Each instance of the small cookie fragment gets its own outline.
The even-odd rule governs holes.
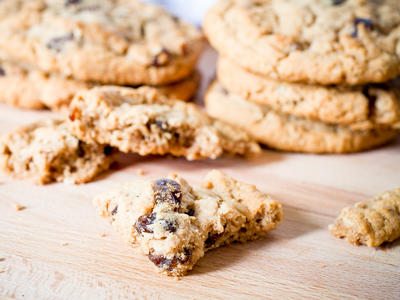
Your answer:
[[[192,187],[182,178],[175,174],[153,181],[140,180],[127,184],[116,190],[100,195],[93,200],[101,216],[109,218],[114,227],[121,235],[123,240],[138,247],[142,253],[146,255],[159,271],[170,276],[181,276],[193,268],[196,263],[208,250],[235,242],[244,242],[264,236],[267,232],[276,228],[283,220],[282,206],[267,195],[257,190],[255,186],[243,183],[229,177],[218,170],[214,170],[207,175],[204,185],[210,188]]]
[[[356,244],[363,244],[372,247],[378,246],[385,242],[391,242],[400,237],[400,187],[380,194],[369,200],[355,204],[354,207],[347,207],[343,209],[333,225],[328,226],[330,231],[334,236],[341,238],[346,238],[349,243]]]
[[[175,156],[183,156],[190,160],[208,158],[214,159],[222,155],[228,154],[249,155],[259,153],[260,149],[257,143],[252,140],[246,133],[232,126],[216,120],[210,117],[198,107],[192,104],[167,98],[150,87],[143,87],[135,89],[112,86],[95,87],[88,91],[83,91],[76,95],[70,106],[70,120],[69,125],[71,132],[84,141],[89,143],[96,142],[102,144],[107,144],[117,148],[123,152],[133,152],[143,155],[155,154],[160,155],[171,154]]]
[[[22,205],[18,204],[16,204],[15,207],[17,211],[20,211],[25,209],[26,207]]]
[[[68,131],[67,124],[61,120],[43,120],[20,128],[8,134],[4,135],[0,138],[0,169],[16,178],[30,180],[37,184],[45,184],[53,182],[57,182],[84,183],[89,181],[102,171],[107,170],[116,157],[115,152],[111,147],[97,144],[88,144],[78,139]]]

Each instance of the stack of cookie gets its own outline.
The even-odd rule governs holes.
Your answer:
[[[217,69],[218,81],[212,84],[206,96],[207,111],[213,116],[241,127],[265,145],[281,150],[317,153],[340,153],[360,151],[387,143],[398,135],[400,127],[400,86],[396,78],[400,73],[400,3],[395,0],[372,1],[352,0],[335,1],[331,0],[264,0],[220,0],[208,13],[204,22],[205,33],[212,44],[220,53]]]
[[[57,110],[68,105],[78,90],[106,84],[130,86],[147,85],[154,86],[166,95],[183,100],[188,100],[195,94],[199,81],[199,75],[195,73],[194,69],[203,47],[203,36],[197,28],[181,21],[159,7],[137,1],[108,0],[104,1],[84,0],[56,0],[52,1],[38,0],[0,0],[0,90],[0,101],[21,107],[36,109],[46,107]]]

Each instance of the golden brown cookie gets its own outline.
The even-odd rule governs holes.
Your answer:
[[[213,170],[206,177],[204,184],[205,188],[191,186],[182,178],[176,174],[155,180],[140,180],[126,184],[110,192],[100,195],[93,200],[101,216],[109,218],[114,227],[121,235],[123,240],[136,246],[154,264],[158,271],[171,276],[181,276],[194,267],[197,262],[208,250],[236,242],[244,242],[264,236],[267,232],[276,228],[282,222],[283,216],[281,204],[258,190],[253,186],[236,180],[217,170]]]
[[[400,188],[382,193],[369,200],[355,204],[354,207],[347,207],[343,209],[333,225],[329,227],[331,233],[335,236],[341,238],[346,238],[347,241],[353,244],[363,244],[372,247],[378,246],[385,242],[391,242],[400,237]]]
[[[330,125],[320,122],[281,113],[274,111],[270,107],[248,101],[237,95],[228,93],[219,83],[213,83],[209,89],[205,98],[207,112],[212,116],[226,122],[240,127],[261,143],[273,148],[286,151],[304,152],[313,153],[341,153],[356,152],[368,149],[382,145],[395,138],[399,133],[392,130],[353,130],[348,127],[340,125]]]

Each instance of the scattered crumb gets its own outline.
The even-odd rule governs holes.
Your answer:
[[[15,207],[17,211],[20,211],[25,209],[26,207],[19,204],[16,204]]]
[[[136,174],[142,176],[148,173],[143,169],[139,168],[141,169],[137,169],[136,173],[138,173]]]
[[[107,235],[104,233],[99,233],[100,238],[101,237],[105,237]]]
[[[175,282],[176,281],[179,281],[183,278],[179,277],[174,277]]]
[[[208,189],[212,189],[213,187],[213,186],[212,182],[208,182],[203,184],[203,188]]]
[[[325,264],[321,264],[321,268],[325,268],[327,266]]]
[[[0,258],[0,262],[4,261],[6,259],[4,258]]]
[[[344,264],[338,263],[337,262],[336,266],[342,266]]]
[[[0,274],[4,272],[4,270],[0,270]]]
[[[69,245],[69,243],[65,242],[64,242],[60,245],[65,246]]]

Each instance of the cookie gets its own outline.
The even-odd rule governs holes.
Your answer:
[[[392,130],[352,130],[346,126],[338,125],[330,125],[320,122],[297,117],[290,115],[282,114],[271,109],[267,106],[250,102],[234,94],[230,94],[218,83],[214,83],[209,89],[206,95],[205,100],[208,113],[212,116],[228,123],[234,124],[242,128],[258,141],[272,148],[287,151],[317,153],[340,153],[355,152],[364,150],[382,145],[395,138],[399,133]]]
[[[0,89],[2,92],[0,95],[0,102],[4,102],[17,107],[29,109],[39,109],[48,108],[59,111],[67,107],[74,96],[80,90],[90,88],[99,84],[84,82],[66,78],[62,76],[47,73],[34,69],[6,60],[0,60]],[[156,89],[167,96],[185,101],[190,100],[196,92],[200,81],[200,75],[196,72],[181,81],[167,85],[155,86]]]
[[[58,110],[68,105],[77,91],[90,85],[78,81],[64,78],[60,76],[51,75],[38,70],[30,69],[21,65],[8,61],[0,60],[0,90],[2,91],[0,95],[0,101],[17,107],[28,109],[42,109],[47,107],[53,109]]]
[[[320,121],[325,123],[349,125],[353,128],[364,128],[380,126],[396,128],[400,129],[400,79],[382,84],[369,85],[353,87],[311,85],[278,81],[249,72],[226,58],[220,58],[217,65],[218,80],[229,92],[237,94],[250,101],[269,106],[273,109],[283,113]]]
[[[63,0],[46,1],[42,0],[6,0],[0,2],[0,48],[16,59],[30,64],[48,73],[59,73],[78,80],[125,85],[139,85],[143,84],[158,85],[179,81],[192,73],[203,46],[203,36],[197,28],[174,17],[159,7],[137,1],[111,0],[81,0],[77,1]]]
[[[152,181],[141,180],[127,184],[113,191],[100,195],[93,200],[101,216],[111,219],[114,228],[121,234],[123,240],[136,246],[140,252],[148,256],[149,260],[154,264],[158,271],[171,276],[181,276],[193,268],[196,263],[208,250],[235,242],[244,242],[256,239],[262,236],[279,225],[283,218],[282,205],[257,189],[255,186],[243,183],[231,178],[219,171],[213,170],[206,177],[204,188],[192,187],[182,178],[175,174]]]
[[[176,156],[183,156],[190,160],[206,158],[214,159],[225,154],[249,155],[258,153],[260,149],[257,143],[241,130],[210,117],[196,105],[168,98],[159,93],[154,89],[147,87],[143,87],[135,89],[110,86],[92,88],[88,91],[83,91],[76,95],[70,106],[70,130],[78,137],[84,141],[110,145],[117,148],[123,152],[133,152],[143,155],[155,154],[160,155],[170,154]]]
[[[66,123],[60,120],[44,120],[20,128],[8,134],[3,135],[0,139],[0,168],[6,173],[16,178],[29,180],[37,184],[45,184],[53,182],[82,183],[88,182],[101,172],[108,169],[111,164],[115,159],[115,152],[111,147],[94,144],[88,144],[80,140],[74,136],[68,131]]]
[[[219,0],[207,14],[204,21],[204,31],[212,45],[223,55],[245,68],[277,80],[295,82],[329,84],[342,84],[351,85],[381,82],[394,78],[400,74],[400,3],[396,0],[367,1],[363,0],[347,0],[341,1],[323,0]]]
[[[391,242],[400,237],[400,187],[391,191],[387,191],[369,200],[355,204],[354,207],[347,207],[343,209],[333,225],[329,227],[331,233],[335,236],[341,238],[346,238],[349,243],[356,244],[363,244],[372,247],[378,246],[385,242]]]

